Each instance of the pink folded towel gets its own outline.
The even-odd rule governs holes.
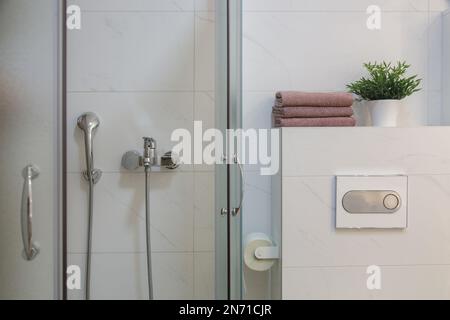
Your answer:
[[[275,127],[354,127],[356,124],[356,120],[352,117],[345,117],[323,118],[284,118],[274,117],[274,123]]]
[[[353,105],[353,95],[350,93],[341,92],[331,93],[311,93],[296,91],[284,91],[276,93],[276,107],[299,107],[303,106],[318,107],[349,107]]]
[[[353,115],[353,111],[352,107],[285,107],[273,107],[273,113],[276,117],[285,118],[294,118],[298,117],[301,118],[311,118],[334,117],[349,117]]]

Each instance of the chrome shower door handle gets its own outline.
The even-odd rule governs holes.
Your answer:
[[[33,242],[32,224],[33,214],[32,180],[38,177],[39,173],[39,169],[34,165],[28,165],[23,172],[24,182],[22,198],[21,211],[21,227],[24,250],[23,252],[24,258],[28,261],[33,260],[39,253],[39,248],[37,243]]]
[[[244,191],[245,181],[242,164],[241,163],[237,155],[235,155],[233,159],[233,162],[237,165],[239,169],[241,182],[240,195],[240,199],[238,207],[232,209],[232,214],[233,216],[237,216],[240,212],[242,208],[244,197]]]

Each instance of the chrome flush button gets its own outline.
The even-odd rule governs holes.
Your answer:
[[[400,200],[399,197],[394,194],[388,194],[384,199],[383,203],[386,209],[390,210],[394,210],[398,208],[400,204]]]
[[[397,192],[386,190],[352,190],[345,194],[342,200],[342,205],[345,211],[351,214],[392,214],[398,211],[398,210],[401,205],[401,199]]]
[[[408,177],[401,175],[391,176],[340,176],[336,177],[336,229],[406,229],[408,226]]]

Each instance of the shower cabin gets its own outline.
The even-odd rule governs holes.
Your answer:
[[[264,0],[0,0],[0,299],[189,299],[431,298],[450,298],[449,219],[446,210],[450,203],[448,134],[450,93],[450,17],[448,0]],[[358,102],[353,106],[358,128],[284,128],[280,130],[280,169],[275,176],[261,176],[259,165],[244,164],[229,140],[213,141],[224,146],[211,165],[195,157],[212,144],[206,132],[215,128],[224,134],[229,129],[269,129],[276,90],[347,91],[346,84],[363,77],[363,62],[408,60],[412,72],[423,78],[422,90],[410,98],[401,113],[399,129],[371,127],[365,108]],[[408,193],[408,225],[402,230],[346,230],[336,225],[337,183],[353,176],[392,175],[407,175],[400,183]],[[275,246],[258,253],[273,258],[270,270],[254,271],[244,263],[248,236],[264,232]],[[367,266],[378,265],[384,273],[383,291],[367,291]]]
[[[235,213],[241,193],[239,168],[234,163],[224,164],[181,163],[170,151],[176,143],[171,141],[171,133],[178,128],[194,135],[194,121],[201,122],[204,130],[215,128],[223,130],[240,126],[240,1],[118,1],[0,0],[0,137],[1,141],[0,226],[0,299],[237,299],[241,298],[240,215]],[[145,158],[143,137],[148,137],[146,143],[153,158]],[[121,161],[129,151],[137,158]],[[145,173],[139,163],[150,159]]]

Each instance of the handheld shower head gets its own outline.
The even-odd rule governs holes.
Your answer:
[[[82,115],[78,118],[77,123],[78,127],[86,133],[88,134],[92,134],[95,129],[97,129],[100,124],[99,118],[98,118],[96,114],[89,112]]]
[[[94,169],[93,158],[93,135],[96,129],[99,127],[100,123],[99,119],[96,114],[90,112],[83,114],[78,118],[77,123],[78,127],[83,130],[85,139],[86,165],[87,167],[86,174],[89,179],[93,178]]]

